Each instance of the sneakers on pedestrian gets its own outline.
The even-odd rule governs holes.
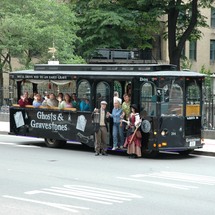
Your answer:
[[[105,156],[109,155],[105,152],[102,152],[103,157],[104,156]]]
[[[97,152],[96,151],[95,156],[98,156],[100,154]]]
[[[116,150],[117,148],[118,147],[113,147],[112,150]]]
[[[120,149],[123,149],[123,146],[120,146]]]

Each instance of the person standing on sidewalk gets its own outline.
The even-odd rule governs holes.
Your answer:
[[[105,101],[101,101],[100,104],[100,109],[97,109],[95,108],[92,114],[92,118],[94,126],[95,136],[95,156],[97,156],[101,153],[103,155],[107,155],[106,151],[107,149],[107,136],[108,128],[107,124],[108,120],[106,108],[107,102]]]
[[[137,105],[136,104],[132,104],[131,107],[131,113],[127,122],[127,123],[129,126],[129,128],[127,132],[127,136],[125,140],[124,147],[127,147],[127,154],[128,154],[130,158],[137,158],[142,156],[141,151],[141,140],[142,136],[140,131],[139,128],[141,124],[141,121]]]
[[[115,99],[114,102],[114,107],[111,114],[108,111],[107,116],[113,118],[113,134],[112,132],[113,138],[113,146],[112,150],[116,150],[118,147],[118,135],[120,138],[119,146],[122,150],[124,142],[124,132],[121,121],[123,117],[123,112],[121,107],[120,106],[121,104],[119,99]]]

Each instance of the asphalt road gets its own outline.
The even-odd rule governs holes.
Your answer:
[[[201,215],[205,214],[210,215],[214,214],[215,184],[215,157],[196,155],[191,155],[187,157],[182,157],[177,154],[161,154],[155,159],[149,159],[145,158],[137,159],[130,159],[124,154],[113,153],[106,156],[94,156],[94,153],[79,145],[73,146],[69,145],[62,149],[51,149],[45,147],[43,140],[4,135],[0,135],[0,214],[9,215],[42,215],[47,214],[54,215],[61,214],[114,215],[112,214],[123,215],[146,215],[150,214],[163,215],[184,215],[189,214]]]

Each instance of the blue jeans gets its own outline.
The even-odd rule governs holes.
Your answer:
[[[120,138],[120,146],[123,146],[124,142],[124,136],[123,127],[120,127],[120,123],[113,123],[113,134],[112,132],[113,136],[113,147],[117,147],[118,145],[118,135]]]

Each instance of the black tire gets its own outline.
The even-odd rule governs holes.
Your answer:
[[[159,152],[154,150],[143,150],[142,152],[142,156],[148,158],[156,158]]]
[[[45,142],[47,147],[54,148],[58,148],[63,147],[66,143],[66,141],[59,140],[53,139],[45,138]]]
[[[190,150],[180,151],[179,154],[183,156],[187,156],[195,150],[188,149]]]

